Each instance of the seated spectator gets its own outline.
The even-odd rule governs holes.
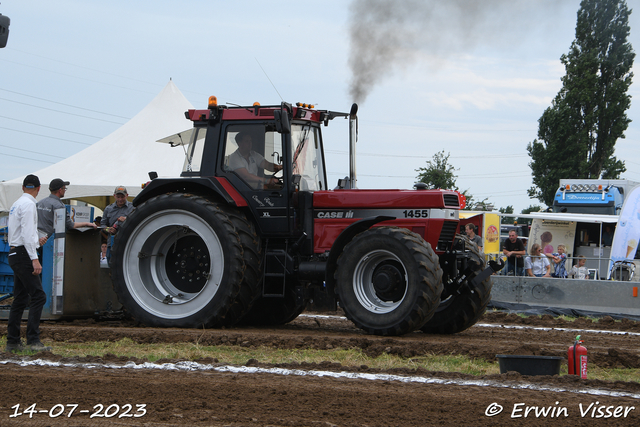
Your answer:
[[[550,263],[547,257],[542,254],[542,249],[540,245],[536,243],[532,247],[531,251],[532,255],[526,258],[525,263],[525,269],[528,276],[533,277],[551,277],[550,272]]]
[[[577,279],[589,279],[589,275],[588,270],[585,266],[586,262],[586,259],[582,254],[577,257],[579,258],[578,265],[574,265],[568,273],[568,275],[573,277]]]
[[[543,254],[550,258],[555,263],[554,272],[551,276],[558,278],[567,278],[567,272],[565,266],[566,260],[567,258],[565,253],[565,249],[566,249],[565,245],[558,245],[557,249],[558,251],[557,253],[549,254]]]

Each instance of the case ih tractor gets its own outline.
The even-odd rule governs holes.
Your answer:
[[[456,333],[473,325],[483,313],[490,298],[491,274],[501,266],[486,267],[481,253],[465,237],[456,234],[459,224],[459,196],[455,191],[419,189],[409,190],[365,190],[355,188],[356,103],[349,113],[316,110],[309,105],[222,106],[211,96],[208,109],[185,112],[194,128],[180,135],[187,154],[180,178],[151,180],[133,202],[136,208],[122,225],[113,244],[111,264],[114,289],[129,315],[149,326],[181,327],[215,327],[239,324],[267,325],[284,324],[296,318],[311,299],[336,309],[338,303],[350,320],[370,334],[399,335],[420,329],[428,333]],[[329,191],[326,178],[321,127],[336,118],[348,118],[350,131],[350,176],[338,181],[338,187]]]

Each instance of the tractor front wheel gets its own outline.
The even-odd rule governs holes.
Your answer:
[[[418,235],[404,228],[388,227],[375,227],[359,234],[345,247],[337,262],[336,283],[340,304],[348,318],[360,328],[371,334],[382,335],[399,335],[413,331],[421,327],[433,314],[438,305],[442,288],[442,272],[436,255],[431,246]]]

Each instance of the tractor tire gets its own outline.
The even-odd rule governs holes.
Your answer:
[[[337,262],[336,281],[340,305],[344,310],[347,317],[357,326],[370,334],[383,335],[401,335],[418,329],[432,316],[438,305],[443,287],[442,282],[442,273],[437,256],[429,244],[418,235],[404,228],[388,227],[374,227],[357,235],[345,247]]]
[[[110,264],[113,275],[114,289],[125,309],[135,319],[146,325],[158,327],[194,327],[209,326],[220,322],[225,316],[239,293],[245,267],[240,239],[231,220],[216,204],[204,198],[187,194],[175,193],[157,196],[140,205],[128,217],[119,231],[114,242]]]
[[[467,283],[460,294],[452,295],[442,300],[437,308],[435,313],[431,319],[420,329],[424,332],[431,334],[452,334],[460,332],[467,329],[475,324],[484,313],[491,298],[492,279],[489,277],[478,285],[473,287]],[[464,236],[458,235],[456,239],[466,239],[465,246],[469,250],[470,256],[469,262],[473,262],[481,267],[465,279],[468,282],[485,268],[484,254],[479,251],[478,247]]]
[[[239,322],[249,311],[254,303],[260,296],[261,292],[262,262],[263,255],[261,241],[257,233],[254,223],[248,220],[242,211],[226,206],[221,206],[222,210],[232,222],[240,238],[243,250],[243,256],[245,267],[243,279],[238,295],[225,316],[216,326],[232,326]]]
[[[258,326],[272,326],[283,325],[292,321],[298,317],[306,308],[307,302],[298,303],[295,290],[295,286],[285,286],[284,297],[268,297],[260,296],[254,303],[249,312],[239,323],[243,325]],[[295,280],[287,277],[287,282]]]

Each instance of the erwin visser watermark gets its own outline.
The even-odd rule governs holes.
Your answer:
[[[636,409],[634,406],[624,406],[602,405],[597,401],[587,404],[580,403],[575,407],[562,406],[558,400],[554,405],[544,406],[530,406],[523,402],[513,404],[510,415],[511,418],[565,418],[573,416],[577,416],[583,418],[626,418],[630,413]],[[495,402],[489,405],[485,411],[485,416],[492,417],[504,412],[504,407]]]

